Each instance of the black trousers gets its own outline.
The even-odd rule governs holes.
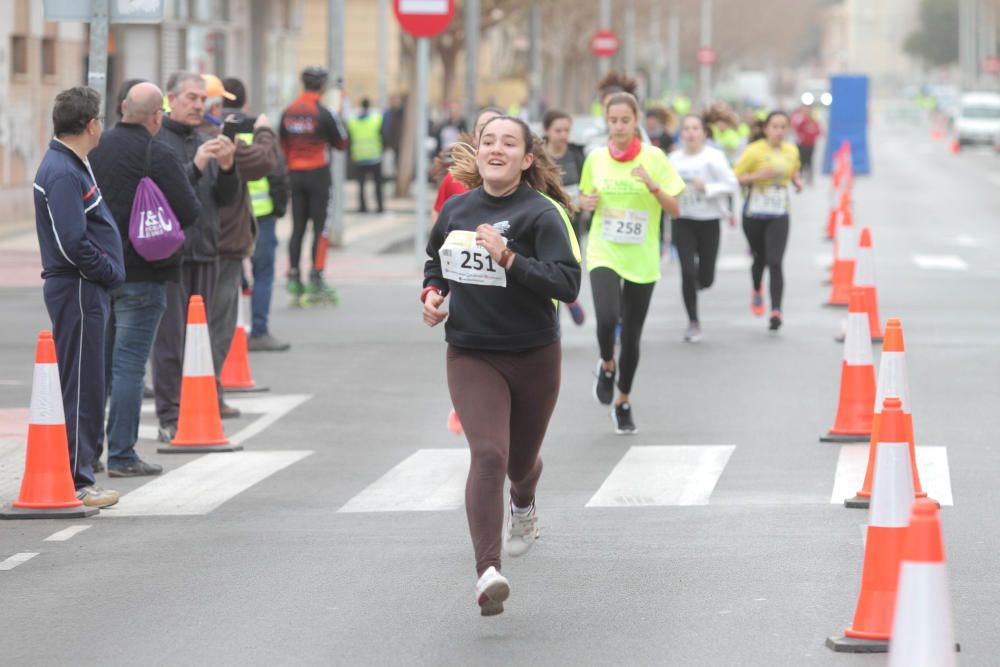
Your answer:
[[[44,280],[43,297],[52,324],[58,364],[67,434],[71,472],[77,489],[94,484],[93,463],[103,444],[105,416],[105,337],[111,306],[110,295],[104,287],[78,276],[54,276]]]
[[[366,204],[365,189],[366,181],[370,176],[374,183],[376,202],[378,212],[384,212],[382,173],[382,167],[381,162],[373,164],[356,164],[358,182],[359,184],[359,210],[362,212],[367,212],[368,208]]]
[[[614,359],[615,331],[617,324],[621,324],[619,360],[617,366],[617,384],[622,394],[630,394],[639,359],[641,333],[651,300],[655,282],[646,284],[634,283],[623,279],[610,268],[601,267],[591,270],[590,277],[597,323],[597,334],[601,360],[608,361]]]
[[[697,306],[697,290],[710,287],[713,283],[720,241],[720,220],[699,220],[680,218],[672,220],[671,231],[671,240],[677,249],[681,266],[683,299],[689,320],[695,322],[699,321]]]
[[[306,230],[310,219],[313,223],[313,234],[311,262],[315,262],[316,253],[319,240],[324,230],[330,196],[331,176],[329,167],[300,171],[290,171],[290,188],[292,200],[292,210],[293,228],[289,243],[290,269],[299,271],[301,250]]]
[[[787,215],[777,218],[761,218],[745,217],[743,221],[744,232],[752,251],[753,261],[751,269],[753,288],[758,291],[761,289],[764,269],[768,269],[770,277],[770,285],[771,309],[780,311],[783,293],[783,257],[787,243],[789,231],[789,218]]]

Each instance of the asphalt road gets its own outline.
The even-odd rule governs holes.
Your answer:
[[[0,561],[16,554],[38,554],[0,574],[0,663],[11,665],[882,665],[886,657],[833,654],[823,643],[851,623],[860,580],[866,513],[831,502],[841,449],[816,439],[834,423],[842,348],[833,341],[845,311],[820,308],[829,288],[822,286],[827,180],[795,199],[786,271],[785,327],[776,336],[750,314],[746,246],[738,229],[725,230],[718,282],[701,296],[705,341],[693,346],[680,341],[685,324],[676,264],[669,264],[655,294],[632,400],[640,433],[621,438],[590,394],[596,351],[591,319],[579,329],[564,316],[564,385],[543,452],[546,466],[537,497],[543,537],[527,557],[504,562],[513,591],[503,616],[481,619],[473,597],[474,567],[461,498],[465,440],[448,433],[443,334],[420,323],[418,266],[412,256],[339,251],[330,258],[343,301],[338,309],[290,311],[277,296],[272,330],[294,343],[290,353],[251,356],[254,377],[272,391],[242,401],[246,416],[225,426],[244,441],[245,454],[173,457],[155,454],[155,442],[142,440],[139,451],[168,469],[161,479],[99,480],[126,493],[120,505],[89,521],[0,522]],[[955,628],[965,666],[997,663],[998,534],[995,519],[1000,358],[1000,225],[1000,158],[986,150],[953,155],[919,128],[882,125],[873,130],[874,175],[857,181],[855,220],[873,230],[882,316],[903,320],[918,446],[945,447],[948,469],[935,472],[933,492],[954,497],[942,510]],[[0,415],[0,503],[13,499],[19,466],[17,415],[29,405],[33,338],[47,323],[38,288],[0,288]],[[650,451],[654,456],[646,471],[618,464]],[[45,538],[78,524],[90,527],[61,542]],[[593,312],[586,285],[582,302]]]

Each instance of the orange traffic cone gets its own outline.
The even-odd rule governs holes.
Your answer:
[[[867,316],[864,310],[864,292],[856,289],[851,292],[843,357],[839,404],[834,425],[826,435],[820,437],[820,442],[868,442],[872,427],[872,407],[876,393],[875,377],[871,342],[869,338]]]
[[[878,307],[877,289],[875,283],[874,258],[872,248],[870,229],[866,227],[861,229],[860,241],[853,276],[853,288],[862,290],[865,294],[865,307],[868,317],[870,336],[872,342],[882,342],[883,338]],[[835,338],[839,343],[844,341],[844,332]]]
[[[883,407],[882,431],[877,450],[877,460],[867,535],[860,593],[852,625],[845,632],[843,637],[829,637],[826,646],[838,652],[874,653],[887,651],[892,628],[898,576],[913,494],[905,421],[899,398],[886,398]]]
[[[455,409],[453,407],[448,415],[447,422],[448,430],[455,435],[462,435],[464,431],[460,420]]]
[[[880,438],[881,410],[882,403],[887,396],[900,396],[904,418],[912,470],[912,480],[916,499],[928,496],[922,489],[916,464],[914,442],[914,433],[909,391],[903,332],[900,321],[892,317],[887,322],[878,375],[878,384],[872,426],[868,465],[863,485],[854,498],[845,500],[845,507],[867,509],[870,501],[876,456],[877,443]]]
[[[840,217],[840,223],[837,228],[834,253],[834,261],[831,273],[831,292],[825,305],[830,306],[841,306],[848,305],[853,279],[854,270],[857,254],[857,235],[850,211],[841,209],[843,213]]]
[[[918,500],[913,503],[911,516],[904,543],[889,650],[889,667],[952,667],[956,666],[955,651],[959,649],[954,640],[943,543],[937,505],[928,500]]]
[[[961,146],[960,142],[956,139],[951,142],[949,149],[951,154],[959,154],[961,151]]]
[[[253,378],[250,370],[248,350],[248,338],[250,303],[249,290],[244,290],[240,297],[238,322],[230,348],[223,365],[220,378],[223,388],[228,392],[257,392],[268,391],[267,387],[258,386]]]
[[[224,433],[220,417],[210,340],[204,303],[201,295],[192,295],[189,302],[188,318],[185,344],[178,430],[170,446],[157,449],[161,453],[185,453],[228,452],[242,449],[242,445],[231,445]]]
[[[70,465],[62,395],[54,342],[51,331],[41,331],[37,340],[24,473],[18,498],[10,508],[0,511],[0,519],[78,518],[91,516],[98,513],[98,509],[85,506],[76,496]]]

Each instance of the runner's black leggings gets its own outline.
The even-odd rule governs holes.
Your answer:
[[[639,359],[641,333],[651,300],[655,282],[642,284],[624,280],[613,270],[600,266],[589,272],[597,324],[597,335],[601,359],[608,362],[614,358],[615,332],[617,324],[621,322],[620,355],[617,367],[617,385],[622,394],[630,394]]]
[[[447,378],[453,405],[460,420],[470,447],[471,461],[465,492],[467,518],[475,554],[477,574],[481,576],[491,565],[501,570],[501,540],[504,516],[503,488],[506,477],[511,481],[511,498],[516,507],[530,507],[534,501],[536,487],[542,471],[542,462],[539,453],[560,389],[561,346],[557,343],[521,352],[485,351],[449,346],[447,352]]]
[[[292,201],[293,228],[289,243],[290,269],[299,270],[301,250],[309,219],[313,220],[313,236],[311,262],[315,262],[316,250],[325,225],[330,194],[331,181],[330,168],[324,167],[318,169],[290,172],[290,186]]]
[[[770,276],[769,284],[772,310],[781,310],[783,291],[783,272],[782,263],[789,232],[789,218],[788,215],[776,218],[762,218],[744,217],[743,228],[752,252],[753,260],[751,271],[754,290],[761,290],[764,268],[768,269]]]
[[[719,219],[709,220],[700,220],[680,218],[672,220],[671,232],[671,241],[676,246],[680,260],[682,277],[682,293],[689,320],[695,322],[699,321],[697,306],[697,291],[711,286],[714,282],[716,262],[720,243],[720,223]]]

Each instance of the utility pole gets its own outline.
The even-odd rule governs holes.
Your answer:
[[[650,87],[648,93],[650,99],[659,100],[662,94],[662,78],[663,70],[659,56],[662,43],[661,28],[662,7],[657,3],[652,3],[650,7],[649,26],[649,45],[646,51],[646,59],[649,69]]]
[[[328,0],[328,65],[329,77],[335,88],[336,101],[334,103],[334,112],[343,112],[343,92],[344,58],[343,46],[345,33],[344,26],[344,0]],[[332,246],[342,245],[344,230],[344,185],[346,174],[346,157],[342,151],[333,150],[331,164],[333,186],[328,207],[328,221],[329,229],[327,236]]]
[[[712,0],[701,0],[701,48],[712,47]],[[712,101],[712,65],[708,64],[702,64],[700,70],[700,95],[703,106],[707,106]]]
[[[599,0],[600,4],[600,21],[599,30],[608,30],[612,29],[611,0]],[[602,77],[610,71],[610,58],[603,57],[598,59],[599,72]]]
[[[530,53],[530,79],[529,118],[534,121],[540,121],[542,116],[542,83],[543,73],[541,39],[541,26],[542,20],[540,3],[536,0],[532,4],[529,15]]]
[[[378,42],[377,67],[378,71],[377,88],[377,101],[378,109],[383,110],[388,106],[388,45],[389,33],[388,26],[389,0],[378,0]]]
[[[480,0],[465,0],[465,37],[466,71],[464,114],[468,123],[472,122],[478,109],[477,91],[478,77],[478,62],[480,38]]]
[[[89,44],[88,75],[88,86],[99,93],[101,100],[101,115],[105,116],[108,112],[108,107],[106,102],[107,92],[107,47],[110,17],[110,0],[91,0],[91,14]]]
[[[426,229],[429,216],[427,209],[428,173],[428,152],[425,143],[427,136],[428,114],[427,93],[430,50],[430,39],[426,37],[417,37],[416,90],[412,93],[417,96],[416,133],[416,229],[414,245],[418,265],[426,255]]]
[[[635,37],[636,33],[635,18],[636,20],[635,0],[626,0],[625,15],[624,44],[624,68],[627,75],[635,77],[636,73],[636,41]]]
[[[680,25],[677,4],[677,0],[671,0],[669,7],[668,38],[669,89],[671,96],[679,95],[680,79]]]

